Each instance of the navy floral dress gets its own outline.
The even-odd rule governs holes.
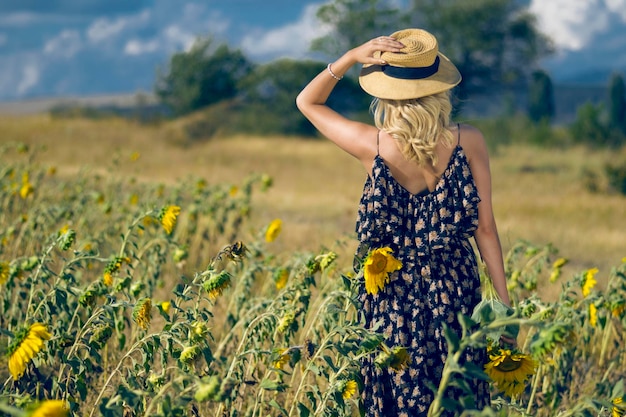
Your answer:
[[[359,207],[356,229],[360,243],[355,259],[355,267],[359,267],[359,261],[366,257],[368,250],[388,246],[394,250],[393,255],[402,262],[402,268],[390,275],[390,283],[375,295],[367,294],[363,288],[359,296],[367,327],[380,322],[379,331],[383,332],[388,346],[402,346],[407,348],[411,359],[409,366],[399,371],[388,369],[382,370],[375,366],[373,357],[365,359],[361,370],[364,387],[362,394],[363,405],[366,415],[372,417],[408,417],[425,416],[434,397],[433,389],[438,387],[447,354],[447,345],[443,332],[444,323],[459,334],[461,330],[457,318],[459,312],[469,316],[481,298],[479,274],[473,248],[469,241],[478,224],[477,204],[480,200],[466,157],[459,141],[453,151],[446,169],[433,191],[412,194],[396,181],[380,155],[374,158],[372,176],[367,178]],[[467,379],[475,395],[474,405],[479,410],[489,403],[489,385],[484,381]],[[472,362],[481,368],[485,362],[485,351],[465,352],[463,360]],[[458,394],[452,388],[446,395],[456,399]]]

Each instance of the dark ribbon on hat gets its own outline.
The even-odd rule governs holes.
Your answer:
[[[435,74],[438,70],[440,59],[438,55],[433,64],[429,66],[425,67],[400,67],[389,65],[384,65],[380,66],[381,71],[386,75],[393,78],[404,79],[421,79],[429,77]]]

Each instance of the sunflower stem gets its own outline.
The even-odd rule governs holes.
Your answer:
[[[528,403],[527,407],[526,414],[530,415],[530,414],[534,400],[539,384],[539,380],[541,379],[544,366],[540,365],[537,370],[537,372],[533,381],[531,394]]]

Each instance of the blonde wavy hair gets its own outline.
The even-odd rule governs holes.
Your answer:
[[[452,146],[454,139],[453,135],[448,129],[452,107],[449,90],[436,94],[415,99],[403,100],[395,100],[375,98],[372,102],[371,107],[375,124],[378,128],[390,134],[397,142],[405,158],[414,161],[423,166],[429,164],[434,166],[437,162],[437,155],[435,151],[437,144],[441,142],[447,146]]]

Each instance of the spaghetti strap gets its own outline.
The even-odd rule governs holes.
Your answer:
[[[460,125],[461,124],[457,123],[457,127],[458,137],[457,146],[460,146]]]
[[[379,140],[380,130],[378,130],[377,137],[377,157],[379,154]]]

